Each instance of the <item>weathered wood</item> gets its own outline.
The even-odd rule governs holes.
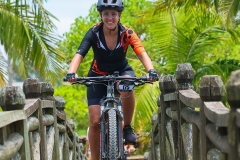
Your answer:
[[[24,92],[27,99],[33,98],[37,98],[40,97],[41,89],[39,84],[38,79],[34,78],[28,78],[24,81],[23,86],[23,92]]]
[[[231,73],[231,75],[226,85],[227,95],[227,100],[230,105],[231,106],[229,115],[228,116],[228,141],[230,149],[229,158],[230,160],[234,160],[237,156],[239,160],[240,158],[240,130],[237,125],[237,119],[238,121],[237,114],[238,116],[237,109],[239,109],[240,107],[240,70],[239,70]],[[239,150],[238,148],[239,146]]]
[[[33,117],[29,117],[27,120],[28,131],[30,131],[30,132],[35,130],[39,128],[40,123],[38,119],[39,118]]]
[[[6,141],[4,145],[0,145],[0,160],[6,160],[11,158],[18,152],[20,148],[23,143],[23,139],[22,135],[21,135],[17,133],[12,133]]]
[[[173,75],[164,75],[166,76],[162,76],[159,83],[160,89],[161,92],[166,93],[171,93],[175,91],[176,91],[176,81]]]
[[[160,153],[161,159],[165,160],[166,158],[166,138],[165,140],[166,136],[166,111],[167,105],[164,101],[163,94],[162,92],[160,96],[161,96],[160,100],[161,98],[161,128],[160,132],[161,130],[160,137]],[[157,156],[155,152],[153,152],[153,156],[155,157],[152,157],[156,159],[156,155]],[[155,145],[153,144],[152,144],[153,146]]]
[[[52,115],[46,114],[44,115],[43,116],[43,125],[46,126],[50,126],[54,124],[54,117]]]
[[[0,156],[0,160],[3,157],[9,157],[7,159],[41,160],[50,159],[63,159],[65,160],[74,158],[82,159],[83,155],[80,148],[80,142],[78,137],[74,131],[74,123],[70,120],[66,120],[66,115],[64,112],[65,103],[63,98],[59,97],[55,99],[53,97],[53,88],[51,84],[46,82],[40,82],[36,79],[27,79],[24,83],[23,88],[27,98],[37,98],[35,99],[25,99],[25,96],[22,91],[23,96],[19,96],[21,92],[18,87],[6,87],[4,90],[0,88],[0,104],[9,108],[3,108],[4,112],[0,112],[0,152],[5,156]],[[9,145],[7,137],[15,131],[20,135],[24,135],[23,144],[18,144],[18,140]],[[1,152],[5,147],[10,147],[7,152]],[[16,143],[17,147],[11,148],[13,143]],[[72,150],[69,149],[69,142],[72,147]],[[20,103],[23,108],[18,108]],[[72,138],[67,139],[68,135]],[[13,111],[6,111],[11,110]]]
[[[58,111],[63,112],[64,112],[65,106],[65,99],[64,101],[63,97],[57,96],[55,98],[55,105],[58,110]]]
[[[0,113],[0,128],[10,124],[17,121],[25,119],[26,117],[23,111],[24,110],[14,110],[16,111],[1,112]]]
[[[178,121],[178,115],[177,111],[172,111],[171,108],[167,108],[166,110],[166,114],[172,119],[176,121]]]
[[[59,160],[65,160],[63,158],[63,154],[64,142],[64,138],[63,134],[60,134],[59,139]]]
[[[221,101],[223,96],[224,96],[224,86],[222,81],[220,77],[216,75],[206,75],[208,76],[203,76],[199,84],[199,89],[202,100],[207,101]]]
[[[197,111],[195,111],[189,108],[183,108],[181,111],[181,115],[183,119],[189,123],[194,124],[198,127],[199,130],[200,128],[200,122],[201,124],[200,117],[200,113]]]
[[[218,132],[216,126],[213,124],[207,124],[206,129],[206,133],[209,138],[214,145],[222,151],[226,153],[229,153],[229,146],[227,136],[221,136]]]
[[[69,144],[69,148],[72,149],[73,147],[73,142],[69,136],[67,134],[67,140]]]
[[[152,126],[153,124],[152,131],[154,132],[158,132],[158,114],[154,114],[152,117]]]
[[[58,126],[59,133],[65,133],[66,131],[66,126],[61,124],[57,124],[57,128]]]
[[[237,111],[236,115],[237,113],[236,117],[237,115],[237,121],[236,119],[237,123],[237,125],[240,129],[240,109],[237,109],[236,113]]]
[[[53,126],[49,126],[51,127],[48,127],[48,131],[46,136],[47,146],[47,154],[48,160],[52,160],[53,150],[54,152],[54,137],[55,131]]]
[[[26,99],[26,106],[25,104],[24,109],[26,116],[27,117],[31,116],[35,112],[39,109],[41,101],[40,103],[40,99]]]
[[[207,118],[213,123],[217,126],[222,127],[227,127],[228,123],[228,117],[229,109],[224,106],[222,102],[204,102],[204,112]]]
[[[3,144],[1,145],[5,144],[5,142],[7,139],[7,128],[6,127],[2,127],[2,129],[0,126],[0,144]]]
[[[151,143],[148,160],[158,159],[157,158],[156,148],[160,146],[161,160],[170,159],[180,159],[209,160],[213,158],[218,158],[222,160],[236,160],[240,159],[240,81],[240,70],[232,73],[230,78],[227,83],[227,100],[231,106],[229,110],[222,102],[222,99],[224,95],[224,86],[220,77],[216,75],[211,75],[203,76],[199,84],[199,96],[193,89],[191,84],[194,72],[190,64],[179,64],[175,74],[178,83],[177,91],[170,90],[165,93],[164,88],[166,83],[169,90],[169,77],[161,77],[160,87],[161,95],[158,99],[158,105],[161,110],[158,114],[162,118],[158,120],[158,124],[154,123],[152,127],[151,138]],[[172,149],[174,145],[172,142],[169,146],[168,141],[175,137],[170,133],[174,133],[178,134],[176,142],[178,144],[176,148]],[[178,129],[171,128],[169,124],[169,120],[178,124]],[[183,124],[194,126],[189,131],[182,128]],[[168,154],[172,152],[172,150],[176,150],[176,157],[169,158]],[[160,132],[160,141],[159,145],[156,137]],[[168,131],[167,134],[163,136],[166,127]],[[193,146],[186,146],[189,142]],[[168,153],[165,152],[167,149]]]
[[[57,110],[56,113],[58,120],[66,120],[66,114],[63,112],[61,112]]]
[[[227,82],[226,87],[227,93],[226,97],[227,95],[227,100],[231,107],[231,108],[235,107],[233,108],[240,108],[240,95],[239,97],[240,93],[240,70],[239,70],[232,72],[230,77]]]
[[[43,100],[49,100],[53,101],[55,100],[53,96],[54,92],[54,89],[51,83],[47,82],[39,82],[41,90],[40,98]]]
[[[202,100],[203,101],[205,101],[205,103],[209,101],[221,101],[222,98],[224,94],[223,90],[223,88],[224,90],[222,81],[220,77],[215,75],[205,75],[207,76],[203,76],[199,84],[199,93]],[[201,121],[200,136],[200,142],[201,140],[200,147],[201,147],[200,154],[201,160],[203,160],[207,159],[207,139],[205,130],[206,126],[207,118],[206,119],[205,108],[203,102],[202,103],[200,110]],[[211,116],[210,118],[212,119]]]
[[[54,135],[54,150],[53,159],[59,159],[60,154],[59,151],[59,146],[60,148],[59,143],[59,131],[57,117],[57,110],[55,106],[53,109],[53,115],[55,120],[54,123],[55,134]]]
[[[70,157],[69,152],[69,143],[67,133],[65,136],[65,144],[63,150],[63,159],[66,160],[64,159],[69,159],[69,155]]]
[[[3,88],[2,88],[0,92],[0,106],[2,106],[2,110],[4,111],[8,111],[15,110],[23,109],[23,108],[25,104],[25,96],[21,88],[17,86],[7,86]]]
[[[194,108],[192,109],[196,108],[200,108],[202,103],[200,96],[193,90],[191,89],[187,90],[179,90],[179,100],[184,104],[189,107]]]
[[[75,129],[75,125],[73,119],[67,119],[66,124],[68,128],[72,129],[73,132]]]
[[[20,132],[22,133],[24,137],[24,142],[22,143],[24,143],[21,148],[22,152],[21,150],[21,158],[23,159],[30,160],[31,158],[31,154],[30,143],[29,132],[30,128],[28,126],[28,119],[24,119],[22,123],[23,123],[23,127],[21,127],[22,131]],[[34,129],[33,127],[30,129]]]
[[[41,100],[41,106],[43,109],[48,108],[54,108],[54,102],[50,100]]]
[[[178,63],[177,68],[175,72],[176,80],[178,84],[178,90],[193,89],[192,80],[193,82],[194,75],[194,71],[190,63],[182,63],[184,64],[179,64]]]
[[[178,94],[174,92],[175,93],[172,93],[164,94],[163,99],[164,97],[164,101],[169,101],[178,100]]]
[[[41,160],[41,156],[40,152],[41,154],[40,149],[40,138],[41,140],[40,135],[38,132],[32,132],[32,159],[35,160]]]

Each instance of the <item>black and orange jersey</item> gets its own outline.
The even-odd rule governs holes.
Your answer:
[[[80,45],[76,54],[81,54],[84,58],[85,56],[91,47],[92,47],[94,54],[94,58],[91,67],[91,71],[95,73],[103,75],[112,73],[114,71],[118,71],[127,66],[128,62],[126,58],[126,54],[129,44],[137,55],[145,51],[145,50],[139,38],[136,33],[132,29],[125,26],[119,23],[118,25],[119,31],[118,41],[116,46],[114,50],[111,50],[107,47],[103,33],[103,23],[101,22],[95,25],[90,29],[88,31],[82,41]]]

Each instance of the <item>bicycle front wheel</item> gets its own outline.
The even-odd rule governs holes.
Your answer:
[[[117,138],[117,126],[116,111],[114,109],[110,109],[108,112],[109,122],[109,126],[108,145],[109,153],[108,157],[109,155],[109,160],[116,160],[118,155]]]

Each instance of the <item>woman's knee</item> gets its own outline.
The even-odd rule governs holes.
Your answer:
[[[90,122],[90,126],[94,128],[98,128],[99,127],[100,119],[100,106],[98,105],[91,105],[93,106],[89,106],[89,110]]]
[[[134,98],[134,92],[132,91],[130,92],[120,92],[121,98]]]

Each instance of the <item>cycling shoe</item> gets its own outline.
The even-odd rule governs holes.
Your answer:
[[[135,134],[134,135],[133,130],[131,126],[129,125],[125,125],[123,131],[124,144],[133,143],[135,145],[137,142],[137,138]]]

